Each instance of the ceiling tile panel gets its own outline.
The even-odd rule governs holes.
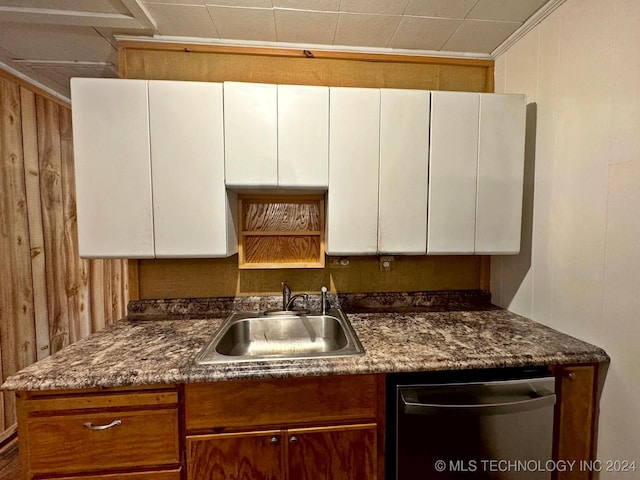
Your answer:
[[[403,13],[409,1],[410,0],[342,0],[340,6],[340,10],[345,12],[364,13],[378,14],[399,15]]]
[[[334,45],[378,47],[383,48],[388,46],[400,22],[401,16],[376,15],[362,14],[341,13],[338,20],[337,28],[334,40]]]
[[[114,49],[111,44],[91,27],[84,27],[60,25],[46,25],[38,24],[5,22],[0,25],[0,45],[13,53],[19,59],[46,60],[104,61],[106,61],[113,55]]]
[[[333,43],[334,34],[338,18],[338,13],[330,13],[298,10],[278,9],[274,10],[278,42],[295,43],[303,43],[329,45]]]
[[[410,0],[404,13],[407,15],[464,19],[466,16],[476,4],[478,0]]]
[[[272,0],[205,0],[205,4],[209,5],[224,6],[238,7],[253,8],[272,8]]]
[[[66,10],[82,12],[125,14],[129,15],[130,13],[126,6],[119,0],[106,0],[98,1],[76,0],[0,0],[0,6],[42,9],[57,10]]]
[[[479,0],[476,6],[472,9],[467,18],[472,19],[518,22],[523,22],[544,5],[548,0]]]
[[[339,11],[340,7],[340,0],[272,0],[273,6],[279,8],[288,8],[306,10],[333,12]]]
[[[521,23],[481,21],[469,20],[465,20],[460,27],[443,46],[442,50],[453,52],[468,52],[489,54],[519,27]]]
[[[428,18],[422,17],[403,17],[389,45],[391,48],[406,49],[427,50],[438,51],[463,21],[460,20]]]
[[[252,40],[259,41],[277,41],[276,37],[274,13],[272,9],[257,9],[208,6],[209,12],[221,39],[227,39]]]
[[[145,5],[156,3],[159,4],[187,5],[196,6],[201,6],[205,5],[205,0],[143,0]]]
[[[210,17],[206,6],[173,5],[165,4],[146,4],[152,16],[157,23],[158,33],[162,35],[171,36],[204,37],[202,38],[217,38],[218,34]]]

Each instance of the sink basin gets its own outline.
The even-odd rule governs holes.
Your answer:
[[[263,312],[246,312],[234,313],[227,319],[214,337],[196,356],[196,364],[208,364],[247,361],[346,356],[363,354],[364,350],[345,314],[340,309],[331,309],[324,315],[318,312],[303,313],[289,312],[282,312],[275,315],[271,312],[267,315]]]

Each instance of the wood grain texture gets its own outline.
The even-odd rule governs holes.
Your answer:
[[[57,477],[50,480],[181,480],[181,469],[173,469],[168,470],[145,472],[109,474],[84,476],[65,477],[61,478]]]
[[[70,327],[69,340],[72,343],[91,334],[91,324],[88,305],[89,297],[89,261],[79,257],[77,241],[77,223],[75,187],[75,174],[73,160],[73,145],[71,112],[67,109],[60,109],[59,116],[60,134],[61,167],[62,195],[63,193],[64,249],[67,267],[66,284],[67,301]]]
[[[18,86],[4,79],[0,79],[0,192],[0,217],[2,221],[0,236],[2,246],[0,252],[0,326],[2,369],[2,379],[35,361],[35,328],[28,217],[24,175],[21,122],[20,91]],[[11,426],[15,421],[15,409],[11,401],[6,401],[4,407],[4,426]],[[5,399],[10,399],[12,395],[4,395]]]
[[[595,423],[596,373],[596,366],[576,366],[556,367],[555,371],[559,393],[559,401],[556,405],[556,437],[554,457],[565,461],[587,461],[592,460]],[[593,478],[593,472],[586,469],[573,469],[565,472],[557,472],[556,480],[587,480]]]
[[[22,128],[25,171],[25,181],[29,219],[29,235],[31,254],[31,262],[34,308],[36,356],[39,361],[50,354],[50,339],[46,289],[46,260],[42,214],[37,137],[37,127],[35,93],[25,88],[21,88]]]
[[[59,122],[59,105],[37,96],[36,103],[38,134],[38,149],[40,173],[40,185],[42,204],[43,227],[45,238],[45,250],[48,266],[46,273],[50,334],[51,353],[57,352],[69,343],[69,312],[67,303],[66,284],[66,258],[64,248],[64,219],[61,175],[62,177]]]
[[[299,480],[369,480],[377,478],[377,424],[365,424],[344,426],[288,430],[286,437],[288,452],[288,468],[289,478]]]
[[[283,467],[284,463],[282,441],[282,433],[277,430],[271,431],[231,434],[208,435],[187,437],[187,480],[280,480],[285,478]]]
[[[162,465],[176,465],[180,462],[179,445],[178,412],[176,408],[164,410],[132,411],[103,411],[91,413],[45,417],[33,417],[28,420],[27,430],[30,443],[30,474],[56,474],[80,472],[112,468],[143,467]],[[118,419],[122,423],[106,430],[91,430],[85,426],[86,421],[97,426],[107,425]]]
[[[255,428],[269,426],[288,426],[343,421],[366,420],[376,420],[376,375],[317,377],[246,381],[233,381],[205,384],[185,384],[185,410],[187,430]]]
[[[280,269],[285,268],[324,268],[324,195],[308,196],[241,196],[239,200],[241,216],[239,251],[239,269],[260,268]]]

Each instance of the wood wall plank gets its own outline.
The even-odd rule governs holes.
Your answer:
[[[64,229],[63,238],[67,272],[66,279],[67,307],[68,305],[70,331],[69,342],[72,343],[91,334],[91,324],[88,305],[89,285],[89,261],[79,257],[78,242],[75,185],[75,174],[73,160],[72,120],[70,110],[61,107],[59,114],[61,164]]]
[[[100,259],[90,260],[90,314],[92,330],[95,331],[99,331],[105,327],[105,310],[104,306],[105,302],[103,290],[104,290],[104,266],[105,260]]]
[[[2,221],[0,232],[2,246],[0,256],[0,288],[2,295],[0,302],[0,328],[2,355],[3,378],[34,362],[36,358],[35,347],[35,326],[27,202],[25,189],[20,100],[20,91],[18,85],[4,79],[0,79],[0,156],[0,214]],[[9,400],[4,409],[5,425],[10,425],[15,422],[15,406]]]
[[[66,290],[66,258],[64,248],[64,219],[62,189],[62,178],[59,123],[59,108],[57,104],[41,97],[36,97],[36,105],[38,136],[38,149],[40,172],[40,185],[42,205],[42,213],[45,241],[45,252],[47,261],[46,276],[50,332],[50,341],[51,353],[57,352],[69,343],[69,315]]]
[[[26,192],[29,215],[29,222],[32,278],[35,321],[36,358],[39,360],[49,355],[50,351],[49,318],[48,316],[46,288],[46,256],[45,252],[40,191],[40,181],[37,136],[36,101],[36,95],[28,89],[20,87],[21,98],[23,141]]]

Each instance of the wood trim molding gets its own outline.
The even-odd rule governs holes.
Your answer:
[[[308,60],[312,61],[315,58],[364,61],[372,62],[408,63],[471,66],[476,66],[492,68],[495,63],[492,59],[459,58],[415,55],[357,52],[308,49],[281,48],[277,47],[257,46],[216,45],[212,44],[179,42],[151,40],[136,40],[117,37],[120,60],[124,57],[122,50],[184,51],[184,52],[274,56],[285,57],[309,57],[303,52],[309,52],[314,56]]]
[[[20,77],[2,68],[2,64],[0,62],[0,78],[4,78],[14,82],[40,96],[52,101],[60,106],[67,108],[70,108],[70,103],[64,99],[53,94],[49,91],[44,89],[36,84],[31,82],[25,78]]]

